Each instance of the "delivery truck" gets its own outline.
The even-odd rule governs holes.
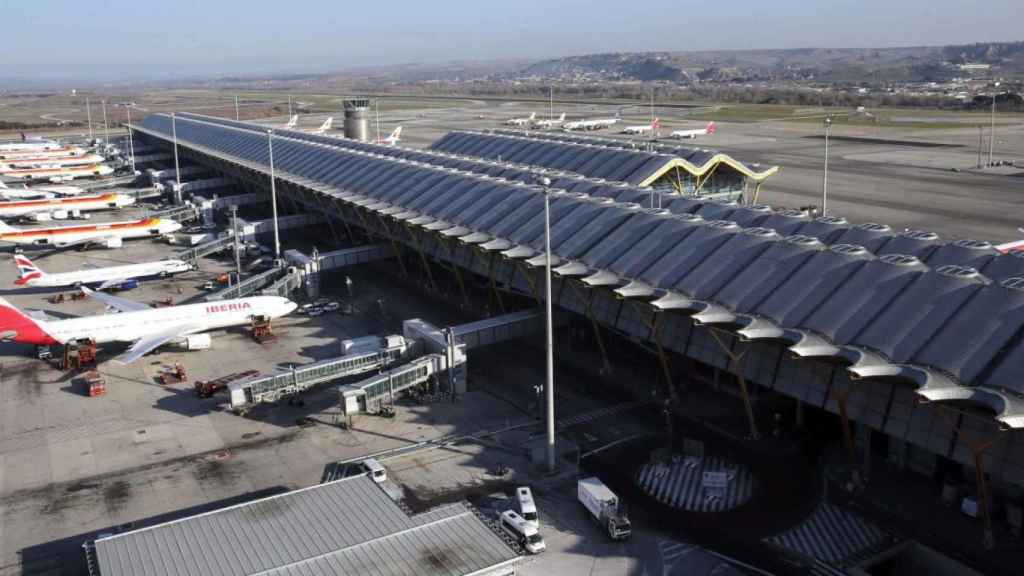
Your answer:
[[[629,538],[631,534],[631,524],[620,504],[618,497],[597,477],[591,477],[578,480],[578,499],[593,519],[608,535],[612,540],[624,540]]]

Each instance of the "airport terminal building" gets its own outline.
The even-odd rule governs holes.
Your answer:
[[[365,239],[388,244],[402,270],[420,270],[429,289],[444,282],[459,287],[459,298],[473,298],[478,286],[501,307],[503,295],[542,301],[545,194],[550,200],[554,303],[570,318],[562,331],[575,337],[580,357],[634,376],[620,385],[648,398],[652,393],[670,410],[687,411],[687,395],[697,389],[713,391],[744,420],[748,439],[771,436],[781,417],[795,427],[814,424],[836,439],[836,466],[849,472],[851,490],[887,466],[934,484],[947,504],[977,519],[965,539],[996,545],[995,531],[1019,538],[1024,480],[1024,352],[1024,257],[997,253],[987,241],[946,241],[927,231],[897,232],[880,223],[852,223],[839,216],[814,218],[803,212],[741,202],[776,169],[746,165],[726,155],[671,146],[639,150],[593,138],[504,132],[453,131],[424,151],[284,130],[268,131],[254,124],[191,114],[154,114],[134,128],[136,141],[177,154],[255,190],[269,190],[271,140],[277,200],[284,211],[322,213],[339,244]]]

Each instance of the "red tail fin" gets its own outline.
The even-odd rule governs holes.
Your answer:
[[[27,316],[4,299],[0,297],[0,340],[39,345],[50,345],[58,343],[55,339],[49,335],[37,321]]]

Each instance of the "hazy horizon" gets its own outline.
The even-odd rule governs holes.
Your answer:
[[[356,5],[318,0],[285,7],[260,1],[202,3],[192,0],[156,5],[116,0],[85,3],[55,0],[40,3],[2,2],[7,24],[5,41],[9,54],[2,72],[4,78],[29,82],[162,80],[240,76],[323,73],[364,67],[440,63],[454,61],[533,60],[583,54],[631,51],[761,50],[801,48],[876,48],[926,46],[1014,40],[1019,35],[1018,2],[996,0],[980,5],[964,2],[911,0],[900,3],[837,1],[819,3],[811,12],[800,2],[781,0],[771,4],[748,2],[715,5],[712,13],[704,2],[653,0],[624,8],[621,2],[571,0],[555,3],[526,0],[510,5],[458,1],[430,5],[399,0],[390,4],[382,17],[373,5]]]

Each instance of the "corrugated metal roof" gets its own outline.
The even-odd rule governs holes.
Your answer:
[[[611,288],[620,296],[651,303],[657,310],[686,312],[697,322],[732,329],[743,339],[780,341],[802,357],[822,357],[848,361],[854,378],[896,378],[917,382],[919,395],[935,400],[965,399],[989,406],[1004,425],[1024,428],[1024,353],[1024,254],[1000,255],[986,242],[962,241],[946,243],[921,232],[896,233],[887,226],[873,223],[854,225],[833,217],[812,219],[802,212],[710,203],[680,197],[665,204],[665,210],[642,209],[611,194],[604,196],[560,189],[552,183],[551,220],[553,260],[558,276],[579,278],[586,286]],[[339,205],[370,212],[427,233],[444,235],[484,253],[497,253],[529,265],[542,249],[544,192],[539,187],[442,168],[435,165],[281,136],[274,141],[276,175],[315,189]],[[178,143],[261,172],[267,169],[267,135],[257,127],[204,119],[178,119]],[[143,133],[169,140],[170,118],[152,114],[137,128]]]
[[[446,505],[411,517],[365,474],[98,540],[96,550],[101,576],[292,576],[312,576],[346,574],[383,576],[396,575],[427,575],[460,576],[515,560],[518,555],[465,504]]]

